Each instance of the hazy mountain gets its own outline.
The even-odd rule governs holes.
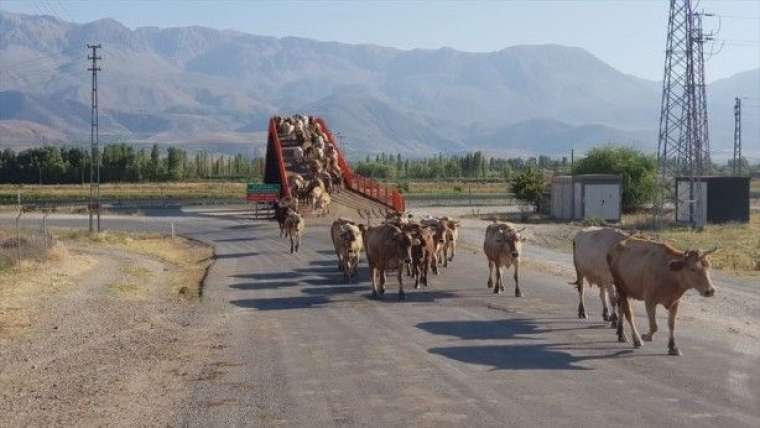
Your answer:
[[[537,155],[549,153],[569,155],[572,149],[577,153],[582,153],[595,146],[607,144],[622,144],[636,146],[649,151],[656,151],[656,134],[642,131],[636,132],[620,130],[601,125],[571,125],[551,119],[532,119],[508,126],[491,133],[478,135],[467,142],[467,146],[478,146],[490,152],[502,153],[508,155]]]
[[[502,153],[564,153],[571,144],[579,148],[611,142],[654,148],[659,112],[660,85],[619,72],[582,49],[555,45],[517,46],[490,53],[470,53],[447,49],[407,51],[370,45],[352,45],[288,37],[281,39],[199,27],[130,29],[109,18],[81,25],[46,16],[32,16],[0,12],[0,63],[7,65],[0,75],[1,146],[26,146],[46,141],[84,141],[89,137],[90,76],[87,72],[85,44],[95,42],[103,44],[99,96],[103,141],[161,142],[248,152],[263,145],[268,117],[277,113],[305,112],[326,117],[333,130],[342,132],[351,153],[394,151],[416,155],[479,149]],[[716,82],[710,94],[711,112],[724,111],[728,92],[747,93],[757,81],[755,72]],[[714,123],[715,145],[725,145],[722,139],[734,125],[721,119]]]

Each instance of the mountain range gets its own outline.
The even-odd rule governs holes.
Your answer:
[[[597,144],[622,144],[655,150],[662,84],[622,73],[581,48],[553,45],[514,46],[490,53],[461,52],[450,48],[402,50],[372,45],[354,45],[290,37],[278,38],[199,27],[166,28],[140,27],[133,30],[110,18],[83,24],[68,23],[55,17],[0,13],[0,147],[20,148],[41,144],[77,144],[89,141],[91,81],[86,44],[100,43],[99,103],[100,131],[104,142],[181,144],[187,148],[260,155],[265,141],[267,120],[271,115],[301,112],[324,117],[333,130],[340,133],[349,156],[377,152],[397,152],[413,156],[479,150],[502,155],[567,154],[572,147],[581,152]],[[709,85],[712,142],[717,158],[728,152],[732,142],[734,95],[759,93],[760,70],[752,70]],[[759,140],[757,115],[745,114],[745,151],[760,151],[748,143]]]

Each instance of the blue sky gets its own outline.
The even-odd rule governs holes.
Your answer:
[[[661,80],[667,11],[667,0],[523,0],[501,1],[207,1],[162,1],[0,0],[0,9],[22,13],[55,15],[68,21],[86,22],[105,17],[115,18],[129,27],[152,26],[164,27],[198,25],[275,36],[297,36],[349,43],[369,43],[406,49],[451,47],[460,50],[481,52],[498,50],[512,45],[554,43],[582,47],[623,72],[654,80]],[[699,7],[722,17],[705,19],[707,29],[720,27],[719,38],[725,41],[722,50],[707,63],[707,76],[710,81],[760,66],[760,0],[703,0]]]

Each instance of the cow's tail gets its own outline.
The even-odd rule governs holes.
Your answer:
[[[577,252],[575,238],[573,241],[573,263],[575,268],[576,274],[576,280],[568,283],[571,285],[575,285],[579,291],[582,284],[583,278],[580,271],[578,264],[577,257]]]

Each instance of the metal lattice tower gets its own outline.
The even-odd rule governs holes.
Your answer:
[[[659,134],[658,147],[658,166],[661,183],[662,193],[656,202],[656,211],[660,212],[666,199],[670,199],[672,191],[668,189],[675,176],[689,176],[693,184],[695,178],[710,173],[710,150],[704,64],[704,43],[712,39],[712,35],[706,35],[702,28],[702,18],[706,14],[694,12],[692,0],[670,0]]]
[[[741,98],[737,97],[735,99],[734,114],[735,123],[734,132],[734,143],[733,158],[732,171],[733,175],[741,174],[743,164],[742,159],[742,144],[741,137],[742,139],[741,122]]]
[[[101,159],[99,147],[98,106],[98,97],[97,72],[101,70],[96,61],[103,59],[97,53],[97,49],[101,48],[101,44],[93,45],[88,44],[87,48],[92,50],[92,55],[88,55],[88,60],[92,60],[92,66],[87,70],[92,72],[91,118],[91,151],[90,172],[89,217],[89,231],[94,232],[93,219],[93,213],[96,212],[97,216],[97,232],[101,232],[100,209],[100,179]]]

